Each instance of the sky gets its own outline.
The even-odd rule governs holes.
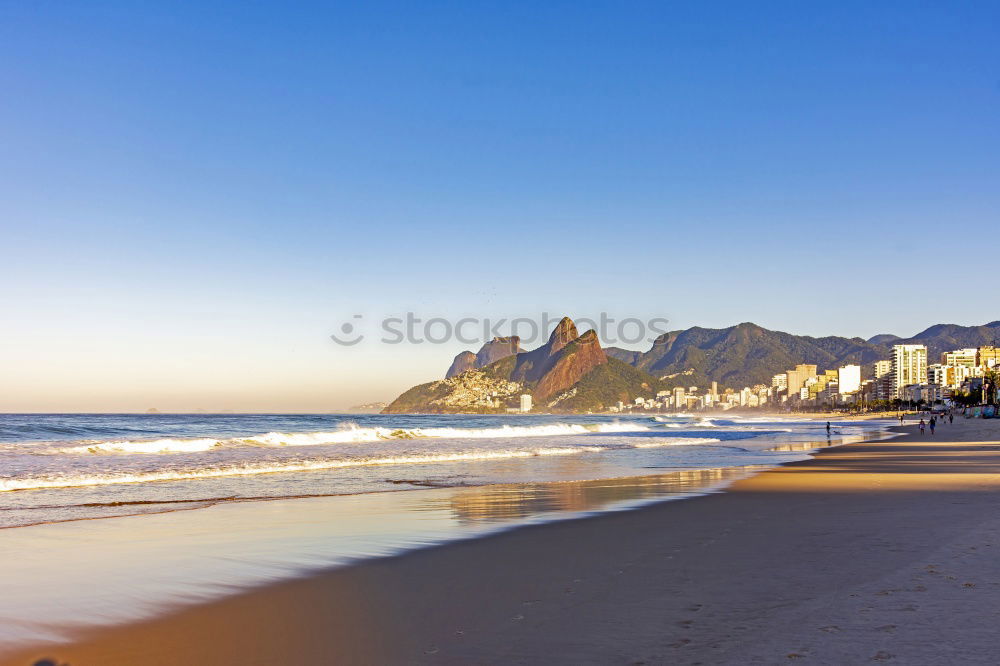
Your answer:
[[[744,322],[807,335],[911,335],[935,323],[979,324],[1000,318],[980,289],[994,272],[1000,195],[1000,6],[995,2],[677,3],[655,2],[276,3],[0,2],[0,411],[333,411],[366,401],[388,401],[410,385],[440,377],[456,353],[479,344],[383,344],[374,334],[383,318],[411,312],[422,318],[553,316],[665,318],[672,329]],[[346,321],[366,337],[351,347],[330,340]]]

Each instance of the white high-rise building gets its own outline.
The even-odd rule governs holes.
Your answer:
[[[788,375],[785,373],[782,373],[773,375],[771,385],[774,388],[778,390],[784,390],[788,388]]]
[[[890,374],[891,378],[892,398],[900,398],[902,394],[902,388],[909,385],[927,383],[927,348],[923,345],[902,344],[904,345],[893,345]]]
[[[532,400],[532,396],[529,394],[520,394],[520,412],[530,412],[533,405]]]
[[[942,364],[947,366],[972,368],[978,366],[978,348],[966,348],[945,352],[942,356]]]
[[[927,372],[928,378],[928,383],[946,387],[952,386],[956,368],[947,365],[939,364],[933,364],[928,366]]]
[[[860,389],[861,383],[861,367],[858,365],[844,365],[838,369],[839,394],[849,394],[854,393]]]
[[[676,387],[673,391],[673,399],[674,407],[678,409],[684,409],[686,406],[686,400],[685,389],[682,387]]]

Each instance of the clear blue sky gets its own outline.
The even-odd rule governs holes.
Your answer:
[[[338,349],[325,337],[354,312],[371,317],[408,310],[447,317],[549,312],[669,318],[675,327],[728,325],[743,321],[803,334],[912,334],[934,322],[981,323],[1000,317],[987,298],[968,289],[995,270],[1000,199],[1000,8],[996,2],[678,3],[269,3],[1,2],[0,7],[0,298],[1,362],[0,409],[319,409],[390,397],[413,382],[438,376],[461,346]]]

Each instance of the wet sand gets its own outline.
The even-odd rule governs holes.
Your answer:
[[[442,545],[271,585],[132,625],[92,631],[66,647],[27,651],[0,664],[31,664],[44,657],[69,666],[279,664],[702,664],[789,663],[843,664],[889,661],[907,664],[996,663],[1000,655],[993,633],[1000,611],[1000,466],[1000,421],[958,420],[922,437],[908,424],[903,438],[823,450],[812,460],[789,464],[736,483],[729,492],[570,521],[527,527],[470,541]]]

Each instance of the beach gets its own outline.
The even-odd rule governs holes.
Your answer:
[[[724,493],[518,529],[371,560],[257,588],[141,622],[84,632],[68,645],[29,649],[3,659],[2,664],[30,664],[46,657],[71,666],[121,664],[597,664],[856,663],[891,660],[895,663],[995,663],[997,654],[992,634],[1000,604],[995,550],[1000,526],[995,510],[1000,484],[1000,422],[959,419],[921,437],[908,422],[900,438],[821,450],[812,460],[789,463],[737,482]]]

